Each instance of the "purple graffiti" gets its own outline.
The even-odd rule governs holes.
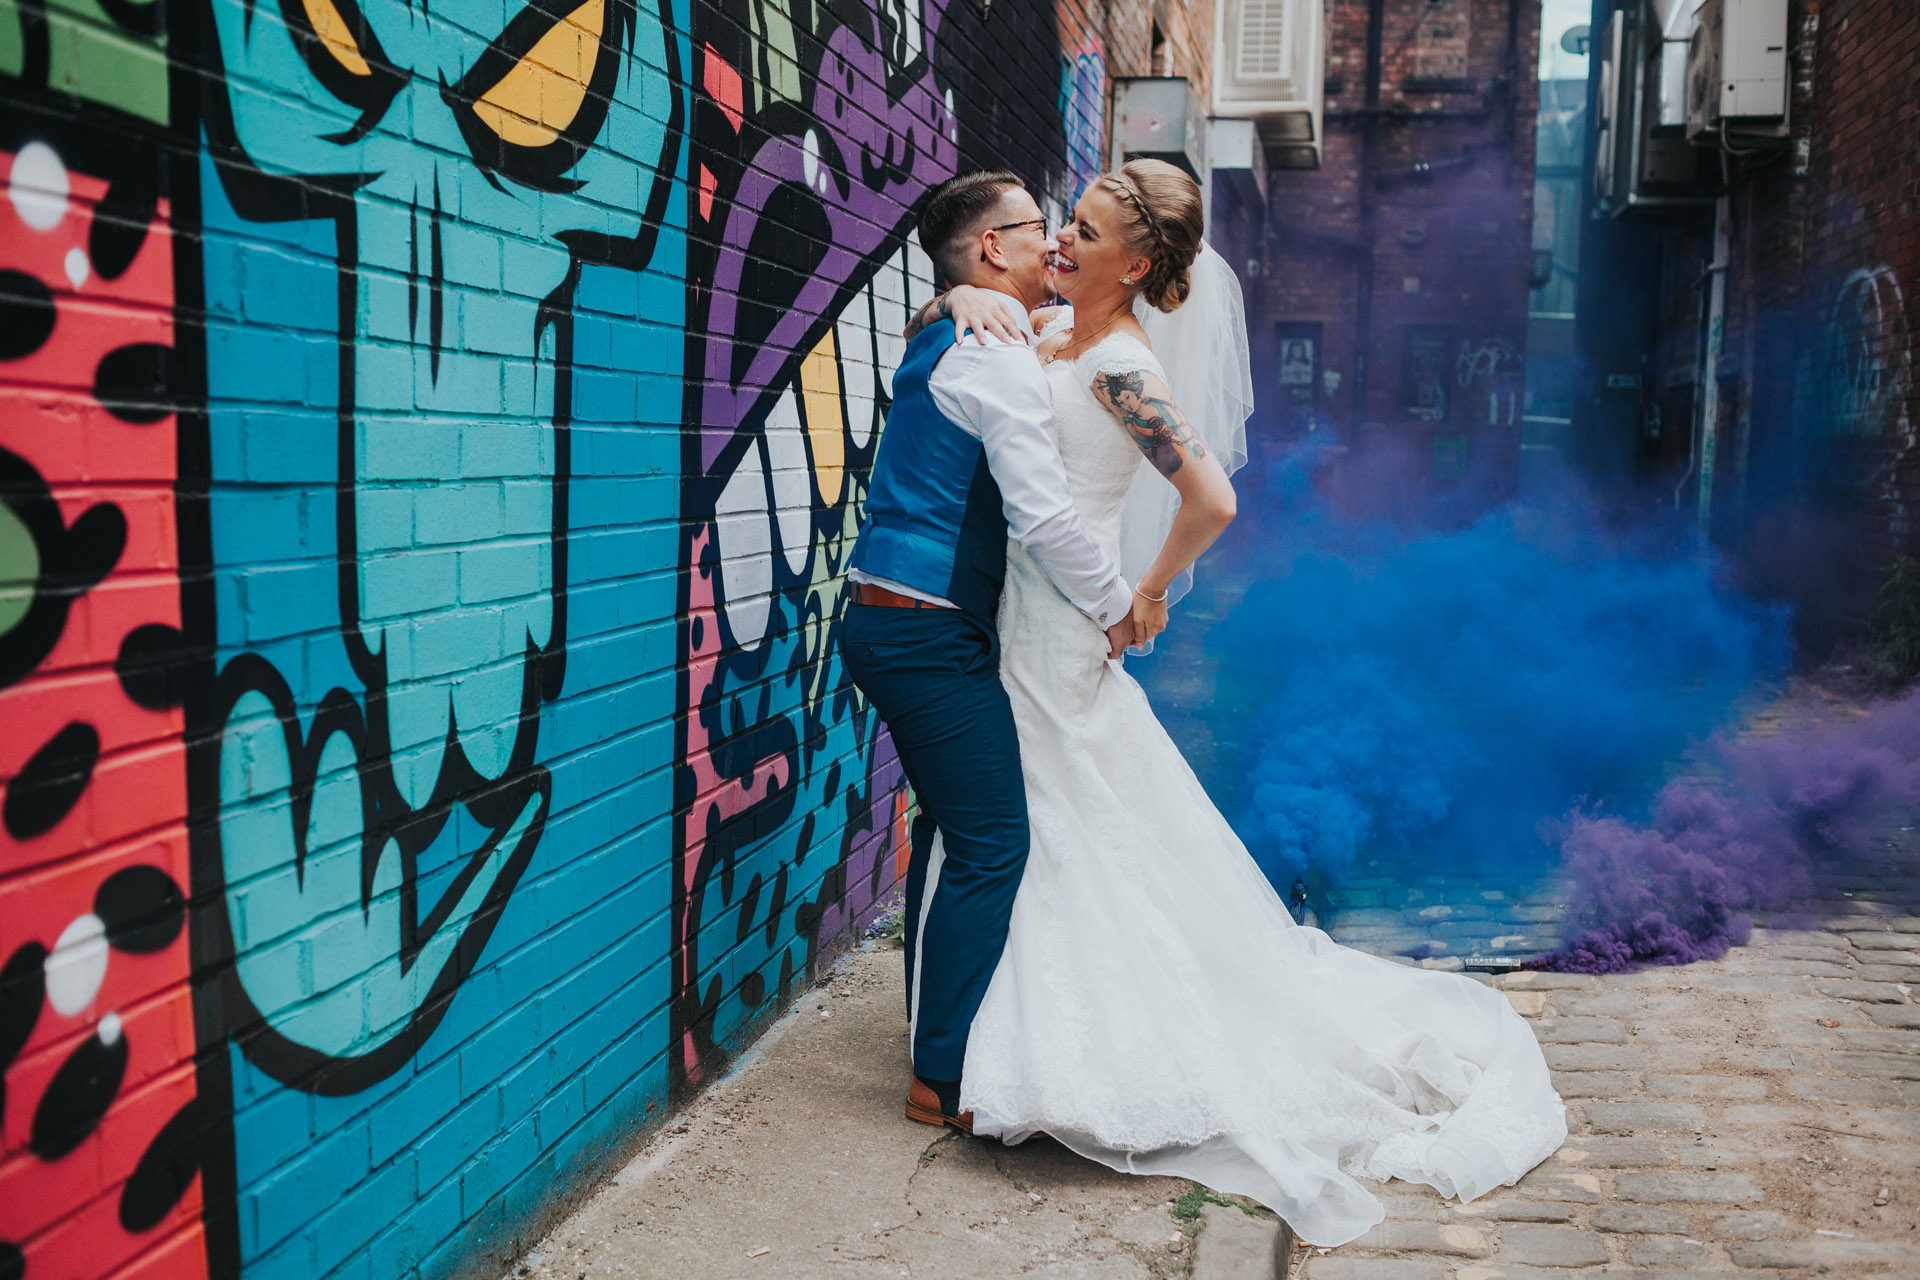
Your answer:
[[[837,894],[822,893],[819,915],[813,926],[814,948],[834,939],[849,936],[872,922],[887,894],[905,875],[900,869],[908,845],[905,832],[907,805],[906,779],[887,730],[881,725],[868,757],[867,806],[864,828],[858,819],[849,821],[846,834],[847,850],[841,866],[842,879]]]
[[[709,472],[739,427],[757,418],[785,384],[810,335],[816,336],[859,273],[900,242],[902,220],[923,192],[957,172],[957,127],[953,112],[936,87],[930,60],[922,59],[919,78],[888,99],[889,69],[879,18],[874,15],[864,38],[850,26],[838,27],[828,40],[807,113],[812,123],[801,133],[772,136],[754,153],[732,197],[716,264],[704,337],[701,470]],[[824,216],[821,238],[804,248],[815,260],[798,264],[805,276],[765,335],[742,333],[742,309],[756,300],[749,265],[765,256],[754,242],[783,191],[804,191]],[[925,43],[933,45],[945,6],[943,0],[926,4]],[[782,225],[776,234],[792,237],[793,229]]]

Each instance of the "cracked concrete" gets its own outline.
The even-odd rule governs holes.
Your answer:
[[[1191,1247],[1169,1209],[1186,1182],[1120,1175],[1040,1138],[1014,1148],[936,1131],[903,1118],[908,1058],[900,952],[887,945],[872,944],[845,958],[822,986],[804,996],[733,1071],[699,1098],[584,1205],[535,1247],[512,1274],[551,1280],[671,1277],[675,1280],[970,1279],[1032,1275],[1093,1280],[1145,1280],[1185,1274]]]

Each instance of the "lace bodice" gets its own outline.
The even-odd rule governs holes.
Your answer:
[[[1046,367],[1052,391],[1058,444],[1074,503],[1095,539],[1118,559],[1121,518],[1127,492],[1143,460],[1137,445],[1090,389],[1098,375],[1145,370],[1165,379],[1160,366],[1146,344],[1127,333],[1113,333],[1072,359],[1057,359]]]

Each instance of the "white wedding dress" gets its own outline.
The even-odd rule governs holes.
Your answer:
[[[1355,1178],[1406,1178],[1465,1200],[1517,1179],[1557,1149],[1567,1135],[1563,1110],[1532,1032],[1500,993],[1462,976],[1407,967],[1334,944],[1322,931],[1297,925],[1154,716],[1141,687],[1106,655],[1105,636],[1017,545],[1010,545],[999,623],[1003,675],[1019,733],[1033,841],[1004,953],[971,1030],[960,1097],[979,1134],[1016,1142],[1043,1131],[1082,1155],[1124,1171],[1185,1176],[1265,1203],[1314,1245],[1342,1245],[1382,1220],[1382,1207]],[[1078,511],[1109,552],[1118,547],[1122,505],[1141,458],[1136,446],[1088,390],[1097,372],[1160,368],[1144,343],[1117,333],[1074,360],[1049,365],[1061,451]]]

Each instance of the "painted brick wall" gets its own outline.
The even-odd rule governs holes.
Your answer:
[[[1109,75],[1144,73],[1148,3],[981,6],[972,0],[594,0],[449,8],[376,0],[52,0],[0,9],[0,724],[0,1277],[404,1277],[490,1265],[756,1035],[787,997],[884,907],[900,875],[908,797],[892,747],[836,658],[842,580],[909,308],[931,293],[928,265],[908,235],[917,200],[957,169],[995,161],[1022,169],[1056,211],[1101,167]]]

